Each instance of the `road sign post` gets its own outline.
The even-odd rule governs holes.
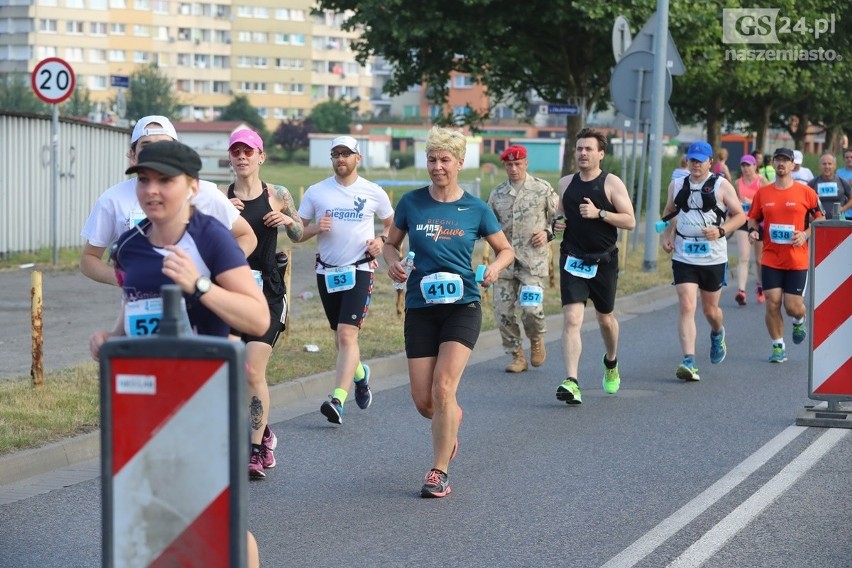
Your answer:
[[[163,286],[163,314],[159,336],[110,340],[102,346],[100,355],[103,566],[184,566],[245,567],[246,545],[247,460],[249,432],[246,403],[245,354],[243,345],[223,338],[184,336],[179,333],[180,289],[174,286]]]
[[[852,303],[848,300],[852,290],[852,264],[849,260],[852,256],[852,222],[841,220],[823,220],[812,223],[810,240],[811,245],[808,281],[809,367],[809,399],[827,401],[827,408],[806,407],[796,420],[796,425],[852,428],[852,412],[841,409],[841,401],[852,401],[852,344],[849,340],[852,335]]]
[[[58,247],[57,242],[58,226],[58,161],[57,157],[58,149],[58,104],[70,97],[74,90],[76,83],[76,76],[70,65],[65,61],[59,58],[51,57],[38,62],[31,75],[31,85],[36,95],[45,102],[52,105],[51,165],[52,170],[51,181],[51,231],[52,261],[54,265],[58,264]]]

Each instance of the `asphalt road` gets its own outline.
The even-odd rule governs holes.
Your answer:
[[[264,566],[479,566],[802,567],[852,566],[852,436],[848,430],[796,427],[795,419],[807,399],[807,347],[789,345],[790,360],[781,366],[766,363],[770,345],[764,328],[762,306],[735,307],[730,288],[724,296],[729,353],[722,365],[709,365],[709,329],[700,315],[697,363],[703,380],[687,384],[673,378],[680,356],[675,325],[677,309],[671,302],[642,306],[620,319],[622,389],[616,396],[605,396],[600,387],[602,345],[597,329],[586,330],[580,375],[585,403],[573,407],[557,401],[554,392],[563,375],[557,329],[548,334],[548,360],[541,368],[513,376],[502,371],[507,359],[498,348],[476,350],[462,381],[458,399],[465,409],[458,456],[449,473],[453,494],[438,500],[419,499],[419,488],[431,462],[430,425],[413,410],[404,373],[375,378],[374,406],[364,412],[347,404],[343,426],[330,425],[317,411],[324,394],[275,412],[273,428],[279,438],[278,467],[249,488],[248,523],[259,542]],[[83,567],[100,564],[100,480],[96,478],[0,506],[0,566]]]

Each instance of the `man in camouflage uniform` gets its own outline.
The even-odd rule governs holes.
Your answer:
[[[493,189],[488,200],[515,252],[515,262],[501,272],[494,289],[494,316],[501,334],[503,347],[513,358],[506,368],[506,372],[516,373],[526,371],[528,367],[515,308],[521,307],[524,331],[531,341],[530,362],[536,368],[544,363],[546,355],[544,340],[546,328],[543,306],[543,280],[549,273],[548,243],[553,239],[551,223],[556,210],[558,195],[547,181],[527,174],[528,163],[526,148],[513,144],[500,155],[509,179]]]

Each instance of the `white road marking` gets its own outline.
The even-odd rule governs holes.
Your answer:
[[[604,564],[602,568],[629,568],[634,566],[679,531],[731,491],[807,429],[806,427],[790,426],[776,436],[715,483],[637,540],[617,555]]]
[[[670,564],[668,568],[694,568],[703,564],[725,545],[725,543],[742,530],[766,508],[788,489],[842,439],[849,433],[850,429],[829,428],[798,456],[750,497],[718,523]]]

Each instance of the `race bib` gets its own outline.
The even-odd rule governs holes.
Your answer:
[[[836,182],[821,182],[817,184],[817,192],[819,197],[838,197],[838,187]]]
[[[769,233],[770,240],[774,243],[779,244],[792,244],[795,229],[794,225],[774,224],[770,224]]]
[[[126,336],[133,337],[159,335],[160,325],[163,315],[163,307],[162,298],[151,298],[127,302],[125,306],[124,328]],[[184,298],[181,298],[181,317],[184,330],[189,332],[191,328]]]
[[[143,221],[146,217],[144,211],[134,209],[130,214],[128,221],[127,229],[130,229],[136,226]]]
[[[256,282],[260,288],[262,291],[263,289],[263,285],[262,272],[258,270],[252,270],[252,274]]]
[[[519,303],[520,307],[537,307],[541,305],[543,301],[543,287],[532,285],[523,285],[520,290],[519,297]]]
[[[703,240],[696,241],[683,241],[683,256],[690,258],[695,258],[708,257],[710,254],[710,245],[709,241]]]
[[[569,255],[566,260],[564,268],[568,273],[581,278],[588,279],[594,278],[598,268],[597,264],[587,264],[582,260]]]
[[[356,270],[354,265],[339,267],[327,268],[325,275],[325,282],[328,293],[333,293],[352,289],[355,285]]]
[[[464,285],[461,276],[457,274],[442,272],[426,275],[420,282],[420,288],[422,296],[427,304],[448,304],[456,302],[461,299],[464,293]]]

